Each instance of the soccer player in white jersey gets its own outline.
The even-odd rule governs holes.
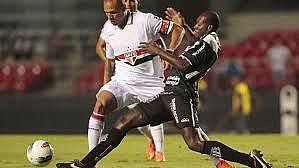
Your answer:
[[[100,90],[97,95],[97,100],[92,114],[89,121],[88,136],[90,150],[97,145],[104,125],[104,115],[122,107],[145,100],[163,91],[164,84],[163,81],[163,68],[159,58],[144,52],[138,48],[139,42],[156,40],[158,44],[162,44],[160,38],[160,34],[171,35],[171,41],[169,47],[172,50],[176,48],[181,41],[183,33],[182,27],[176,25],[171,22],[162,19],[149,13],[143,13],[139,11],[133,12],[126,12],[125,7],[121,0],[104,0],[104,11],[108,19],[102,30],[101,38],[105,40],[106,52],[104,81],[105,85]],[[149,159],[155,158],[156,161],[165,161],[163,146],[163,135],[162,124],[152,128],[153,139],[155,142],[155,148],[156,152]]]
[[[148,144],[146,149],[147,159],[150,160],[163,161],[163,157],[159,157],[159,154],[155,155],[156,151],[163,154],[164,152],[164,141],[163,126],[162,124],[157,126],[151,127],[147,126],[143,127],[139,127],[138,130],[147,137],[148,141]],[[105,31],[103,31],[98,39],[96,46],[96,52],[100,59],[104,62],[106,61],[106,50],[105,52],[106,44],[104,37]],[[138,0],[123,0],[125,7],[126,11],[129,12],[137,12],[139,5],[140,1]],[[90,131],[89,129],[89,150],[91,150],[95,145],[94,141],[95,142],[98,137],[98,134],[96,130],[91,129]],[[164,62],[164,69],[168,70],[169,66],[168,64]],[[164,44],[163,38],[159,38],[162,40],[162,44]],[[91,123],[95,119],[90,119]],[[109,20],[105,21],[109,23]],[[104,28],[107,30],[109,28]]]

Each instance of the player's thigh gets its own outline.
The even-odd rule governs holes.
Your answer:
[[[138,101],[137,96],[133,93],[127,85],[116,80],[111,80],[102,87],[99,91],[96,96],[97,97],[97,101],[96,105],[103,106],[108,112],[116,110],[128,105],[139,102]]]
[[[141,127],[147,125],[148,123],[144,120],[143,119],[142,113],[139,112],[141,111],[135,110],[132,108],[127,108],[128,110],[125,114],[120,117],[119,118],[116,123],[112,126],[120,130],[124,130],[127,131],[133,128]]]
[[[168,101],[170,108],[171,111],[177,127],[181,129],[181,128],[190,127],[199,127],[199,122],[197,113],[196,106],[194,103],[193,99],[188,98],[186,95],[174,95],[168,99]]]
[[[168,107],[167,108],[168,105],[166,101],[162,98],[164,96],[160,94],[145,101],[137,104],[134,108],[136,110],[140,112],[144,121],[152,126],[158,125],[165,122],[170,121],[173,119]]]

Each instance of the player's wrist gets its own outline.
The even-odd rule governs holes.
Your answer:
[[[175,53],[174,52],[174,49],[166,49],[167,52],[171,54]]]
[[[189,26],[185,21],[182,25],[183,28],[189,28]]]

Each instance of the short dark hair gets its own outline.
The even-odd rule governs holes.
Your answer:
[[[213,31],[217,31],[219,27],[220,23],[220,19],[218,14],[216,12],[212,11],[206,11],[201,14],[201,15],[206,17],[207,19],[207,23],[213,26],[212,32]]]

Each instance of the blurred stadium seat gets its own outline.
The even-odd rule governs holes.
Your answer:
[[[42,64],[28,63],[16,62],[18,63],[10,64],[6,64],[1,67],[0,80],[0,92],[3,93],[15,93],[20,92],[18,93],[23,93],[40,89],[50,85],[53,81],[53,72],[51,67],[48,63]]]
[[[299,55],[299,38],[299,30],[271,30],[265,31],[259,31],[252,34],[245,40],[241,42],[234,45],[224,45],[221,50],[220,55],[223,59],[230,59],[235,58],[243,60],[244,64],[245,74],[245,79],[249,84],[252,88],[259,89],[273,89],[272,74],[270,69],[266,62],[264,62],[267,50],[273,45],[275,41],[279,40],[280,41],[289,48],[291,52],[293,57],[298,57]],[[254,60],[252,63],[252,58]]]
[[[0,75],[0,93],[9,93],[13,92],[14,88],[13,90],[14,83],[16,82],[16,65],[12,64],[5,64],[7,65],[2,65]]]
[[[104,64],[102,63],[98,64],[97,64],[90,69],[80,75],[74,82],[74,90],[76,95],[80,95],[85,94],[91,91],[94,91],[98,89],[102,86],[103,78]]]

